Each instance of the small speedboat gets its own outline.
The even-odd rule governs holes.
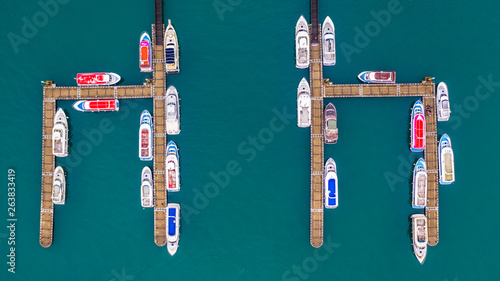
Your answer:
[[[444,185],[448,185],[454,183],[455,181],[454,157],[454,155],[452,148],[451,141],[450,137],[445,133],[441,138],[439,142],[439,166],[440,184]]]
[[[180,69],[179,68],[179,47],[177,37],[175,30],[172,25],[170,19],[168,19],[168,24],[165,31],[164,43],[165,53],[165,65],[166,73],[171,74],[179,73]]]
[[[166,166],[167,176],[167,191],[175,192],[180,190],[180,184],[179,177],[180,173],[179,168],[179,160],[178,149],[176,145],[173,141],[170,141],[167,146]]]
[[[140,160],[145,161],[149,161],[153,159],[152,148],[153,143],[152,142],[152,117],[148,110],[144,110],[141,115],[140,121],[139,136],[139,156]]]
[[[427,199],[427,173],[425,161],[422,157],[417,162],[414,168],[413,177],[413,185],[412,208],[425,208]]]
[[[448,90],[447,86],[444,82],[440,82],[438,85],[437,90],[437,96],[436,100],[437,106],[437,115],[438,121],[448,121],[450,117],[451,110],[450,107]]]
[[[153,207],[154,202],[153,197],[154,199],[154,191],[153,186],[152,173],[149,167],[148,168],[147,166],[143,168],[141,175],[141,203],[142,207],[146,208],[147,207]]]
[[[308,23],[302,15],[297,22],[295,29],[295,38],[296,60],[296,67],[300,69],[308,68],[310,59],[310,43]]]
[[[51,199],[52,197],[53,204],[63,205],[65,204],[66,190],[66,183],[65,178],[64,171],[61,166],[58,166],[54,171],[53,177],[52,194]]]
[[[310,88],[308,83],[306,79],[303,77],[299,84],[297,91],[297,107],[298,127],[309,127],[311,124],[311,107]]]
[[[166,95],[166,128],[167,134],[172,135],[176,135],[180,133],[180,117],[178,92],[174,86],[170,86],[167,90]]]
[[[167,203],[167,213],[168,217],[167,222],[167,249],[169,254],[173,256],[176,252],[178,248],[179,237],[180,231],[180,205],[177,203]]]
[[[151,38],[148,33],[145,31],[141,34],[139,48],[139,64],[141,72],[151,72],[152,70],[152,47]]]
[[[424,150],[426,146],[426,123],[423,108],[422,102],[419,100],[415,102],[415,103],[412,109],[411,116],[411,139],[410,150],[413,152],[420,152]]]
[[[324,114],[324,133],[325,143],[329,144],[333,144],[337,143],[338,137],[337,118],[337,114],[335,106],[331,103],[330,103],[325,107]]]
[[[58,157],[66,157],[68,154],[68,129],[67,118],[63,110],[64,109],[59,108],[56,113],[54,119],[54,125],[52,131],[52,146],[53,154]]]
[[[78,86],[85,86],[106,85],[112,85],[118,83],[121,79],[121,78],[118,74],[110,72],[106,73],[81,73],[77,74],[76,80]]]
[[[358,79],[363,82],[368,83],[395,83],[396,77],[396,73],[393,71],[364,71],[358,75]]]
[[[325,208],[336,208],[338,205],[338,181],[336,169],[336,165],[335,161],[330,157],[325,164],[324,186],[325,192],[324,190],[325,198]]]
[[[411,216],[412,222],[412,238],[414,253],[419,262],[423,264],[425,260],[427,252],[428,233],[427,226],[427,217],[423,214],[414,214]]]
[[[83,100],[77,101],[73,104],[73,108],[79,111],[86,112],[90,112],[113,111],[118,111],[119,109],[119,101],[116,99],[100,99],[98,100]]]
[[[323,66],[330,66],[335,65],[336,61],[335,35],[335,31],[333,22],[329,16],[327,16],[323,23],[322,28],[322,37],[323,45],[322,43],[323,59]]]

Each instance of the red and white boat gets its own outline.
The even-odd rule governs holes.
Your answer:
[[[79,111],[85,112],[89,112],[112,111],[118,111],[119,109],[119,101],[116,99],[100,99],[98,100],[83,100],[77,101],[73,104],[73,108]]]
[[[419,100],[415,102],[415,103],[412,109],[411,118],[411,145],[410,149],[414,152],[420,152],[424,150],[426,146],[426,141],[425,137],[426,133],[426,123],[423,108],[422,102]]]
[[[393,71],[364,71],[358,75],[358,79],[366,83],[395,83],[396,77],[396,73]]]
[[[122,79],[119,75],[115,73],[108,72],[106,73],[78,73],[76,79],[78,86],[106,85],[112,85],[117,83]]]
[[[139,60],[140,68],[141,72],[152,72],[152,53],[151,40],[149,35],[145,30],[141,35],[140,39],[139,54]]]
[[[152,117],[148,110],[144,110],[141,115],[140,121],[139,136],[139,156],[140,160],[145,161],[149,161],[153,159],[152,148]]]

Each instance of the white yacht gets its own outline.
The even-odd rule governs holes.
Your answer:
[[[167,191],[175,192],[180,190],[180,184],[179,177],[180,173],[179,168],[179,160],[178,149],[176,145],[173,141],[170,141],[167,146],[166,166],[167,176]]]
[[[180,69],[179,68],[179,47],[177,37],[175,30],[172,25],[170,19],[168,19],[168,24],[165,31],[164,43],[165,53],[165,65],[166,73],[171,74],[179,73]]]
[[[66,157],[68,154],[68,127],[67,118],[63,110],[64,109],[59,108],[56,113],[54,119],[54,125],[52,131],[52,148],[54,156],[62,157]]]
[[[447,86],[444,82],[440,82],[438,85],[437,90],[437,96],[436,100],[437,106],[437,115],[438,121],[448,121],[450,117],[451,110],[450,107],[448,90]]]
[[[154,191],[153,186],[152,173],[149,167],[147,166],[143,168],[141,176],[141,203],[142,207],[146,208],[147,207],[153,207],[154,202],[153,197],[154,199]]]
[[[417,162],[414,168],[413,177],[413,185],[412,208],[425,208],[427,199],[427,173],[425,160],[421,157]]]
[[[299,84],[297,91],[297,107],[298,127],[309,127],[311,124],[311,104],[310,91],[310,87],[306,79],[303,77]]]
[[[59,166],[54,170],[53,183],[52,190],[52,194],[51,199],[52,197],[53,204],[63,205],[65,204],[66,190],[66,183],[65,178],[64,171],[61,166]]]
[[[169,254],[173,256],[176,252],[178,248],[179,239],[180,221],[180,205],[177,203],[167,203],[167,217],[168,215],[167,224],[167,249]]]
[[[149,161],[153,159],[152,146],[153,146],[152,139],[152,119],[151,115],[148,110],[144,110],[141,115],[140,119],[139,138],[139,156],[140,160],[145,161]]]
[[[414,214],[411,216],[412,220],[412,236],[414,253],[420,263],[423,264],[425,260],[427,252],[428,235],[427,228],[427,217],[423,214]]]
[[[310,41],[308,23],[302,15],[297,22],[295,29],[295,38],[296,60],[296,67],[302,69],[309,67],[310,55]]]
[[[335,65],[336,61],[335,35],[335,31],[333,22],[329,16],[327,16],[323,23],[322,28],[322,36],[323,66],[330,66]]]
[[[166,97],[166,126],[167,134],[172,135],[176,135],[180,133],[180,118],[179,103],[178,92],[174,86],[170,86],[167,90]]]
[[[330,157],[325,164],[324,187],[325,197],[325,208],[336,208],[338,205],[338,181],[336,169],[336,165],[335,161]]]
[[[451,141],[450,137],[445,133],[441,138],[439,142],[439,166],[440,184],[444,185],[448,185],[454,183],[455,181],[454,157],[454,155],[452,148]]]

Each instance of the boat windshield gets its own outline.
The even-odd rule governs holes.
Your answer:
[[[335,119],[329,119],[327,122],[327,126],[328,130],[333,130],[337,128],[337,120]]]

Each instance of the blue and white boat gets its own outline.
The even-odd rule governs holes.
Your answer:
[[[175,30],[172,25],[170,19],[168,19],[168,24],[165,30],[164,44],[165,50],[165,65],[166,73],[171,74],[179,73],[180,69],[179,68],[179,48],[177,36]]]
[[[177,203],[168,203],[167,206],[167,213],[168,217],[167,222],[167,249],[169,254],[173,256],[176,252],[178,248],[179,237],[180,223],[180,205]]]
[[[448,185],[454,183],[455,181],[454,157],[450,137],[445,133],[441,138],[439,144],[439,166],[440,184],[444,185]]]
[[[421,157],[417,162],[414,168],[413,177],[413,186],[412,207],[419,209],[426,207],[427,195],[427,173],[425,160]]]
[[[365,83],[395,83],[396,75],[397,74],[393,71],[364,71],[359,74],[358,77],[359,80]]]
[[[149,161],[153,159],[152,146],[152,117],[148,110],[144,110],[141,115],[140,119],[139,138],[139,156],[140,160],[145,161]]]
[[[329,158],[325,165],[324,185],[325,191],[325,208],[336,208],[338,205],[338,182],[336,169],[336,165],[335,161],[331,158]]]
[[[179,168],[179,160],[178,149],[176,145],[173,141],[170,141],[167,146],[166,166],[167,176],[167,191],[175,192],[180,190],[180,184],[179,177],[180,173]]]

